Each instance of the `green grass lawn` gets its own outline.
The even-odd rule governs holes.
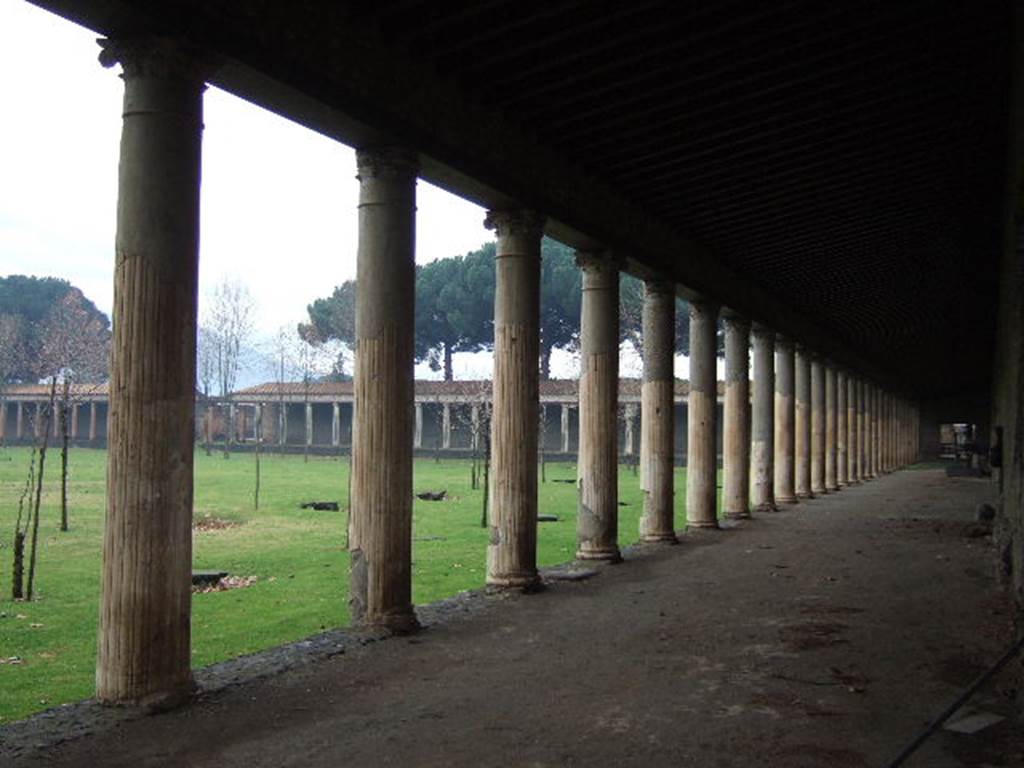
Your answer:
[[[300,501],[339,500],[345,507],[348,462],[339,458],[264,455],[260,511],[253,510],[254,457],[250,454],[205,456],[201,451],[196,454],[195,519],[210,516],[233,526],[194,533],[194,568],[226,570],[235,575],[258,577],[251,587],[193,596],[193,667],[198,667],[348,624],[345,513],[300,510]],[[35,600],[30,603],[10,600],[14,520],[29,461],[28,449],[0,449],[0,663],[0,724],[55,705],[92,696],[103,519],[106,452],[73,448],[70,464],[70,532],[59,533],[59,455],[48,456],[41,522]],[[422,605],[484,584],[487,534],[480,524],[483,491],[470,489],[470,461],[418,459],[415,468],[415,490],[448,490],[448,498],[440,502],[414,502],[414,601]],[[571,560],[575,549],[576,486],[552,481],[575,478],[575,465],[549,463],[539,494],[541,513],[558,514],[559,522],[540,524],[538,563],[548,566]],[[620,467],[620,544],[635,543],[642,501],[636,475],[626,466]],[[684,469],[677,470],[677,528],[684,527]],[[5,663],[16,656],[22,663]]]

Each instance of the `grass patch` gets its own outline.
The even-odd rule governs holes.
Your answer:
[[[206,522],[194,532],[194,568],[223,571],[257,580],[246,588],[193,595],[192,628],[194,668],[302,638],[325,629],[347,625],[348,554],[345,548],[346,513],[299,509],[301,501],[337,500],[344,511],[349,463],[335,457],[263,456],[261,506],[253,511],[254,457],[250,454],[196,456],[194,518]],[[36,583],[37,599],[30,603],[11,601],[12,540],[17,503],[28,467],[29,449],[0,449],[0,663],[0,725],[45,708],[90,697],[93,693],[105,488],[106,451],[73,448],[70,463],[70,532],[59,533],[59,473],[50,462],[44,489]],[[484,584],[487,532],[480,525],[483,491],[471,489],[469,461],[418,459],[414,470],[415,491],[447,489],[447,499],[437,502],[414,500],[414,602],[422,605]],[[575,464],[550,463],[538,496],[540,513],[559,515],[559,521],[539,525],[538,563],[551,566],[571,559],[576,547],[576,486],[552,480],[575,478]],[[636,542],[642,499],[637,477],[626,466],[620,467],[620,544]],[[676,469],[677,529],[684,526],[685,469]]]

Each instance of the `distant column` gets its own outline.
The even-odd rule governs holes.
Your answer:
[[[795,357],[795,475],[795,491],[798,498],[812,498],[811,480],[812,424],[811,412],[812,406],[811,364],[809,352],[804,347],[797,345]]]
[[[340,403],[336,402],[332,402],[332,446],[336,447],[340,445]]]
[[[716,427],[717,387],[716,367],[718,306],[704,301],[690,301],[690,389],[688,403],[687,514],[688,527],[700,528],[704,527],[717,528],[717,481]]]
[[[6,436],[7,404],[6,401],[0,399],[0,443],[4,440]]]
[[[826,493],[826,469],[827,425],[825,366],[819,356],[813,355],[811,362],[811,488],[814,495],[822,495]]]
[[[570,448],[570,405],[562,402],[560,416],[561,440],[561,449],[562,453],[568,453]]]
[[[475,451],[479,449],[480,412],[480,406],[474,403],[471,407],[471,449]]]
[[[306,402],[304,408],[305,440],[305,446],[313,446],[314,431],[313,404],[312,403]]]
[[[412,603],[411,555],[412,541],[412,441],[414,405],[415,226],[416,157],[399,149],[364,150],[356,151],[360,187],[357,265],[356,339],[350,558],[350,611],[354,624],[402,633],[419,628]]]
[[[203,78],[190,52],[166,39],[102,40],[101,64],[121,63],[125,90],[119,165],[114,298],[116,320],[113,330],[109,394],[107,491],[96,680],[96,698],[107,703],[175,704],[191,693],[190,620],[196,335]]]
[[[97,437],[97,403],[93,400],[90,404],[89,425],[89,441],[94,442]]]
[[[776,335],[775,346],[774,452],[774,495],[776,504],[795,503],[797,499],[795,492],[795,364],[794,345],[790,340]]]
[[[451,446],[451,431],[452,427],[451,416],[451,407],[449,403],[445,402],[442,406],[442,450],[448,450]]]
[[[725,391],[723,437],[723,512],[730,519],[750,518],[750,369],[749,365],[750,323],[746,319],[730,314],[725,316]]]
[[[228,440],[230,444],[235,444],[237,437],[238,418],[236,405],[233,402],[228,405]]]
[[[423,407],[421,403],[417,402],[415,405],[414,448],[419,449],[422,447],[423,428]]]
[[[866,436],[865,443],[867,476],[874,479],[877,475],[876,456],[877,421],[876,416],[876,390],[873,384],[868,384],[866,388],[865,422]]]
[[[825,381],[825,487],[828,492],[839,490],[837,467],[837,430],[838,426],[837,413],[837,381],[835,367],[823,364],[823,370]]]
[[[836,462],[837,474],[837,483],[840,488],[849,484],[849,444],[848,425],[849,421],[848,394],[848,385],[849,379],[845,371],[836,371],[836,436],[837,458]]]
[[[74,440],[78,438],[79,418],[79,405],[76,401],[69,404],[69,419],[70,417],[69,437]],[[0,414],[0,421],[2,421],[3,414]]]
[[[579,252],[576,261],[582,270],[581,346],[581,371],[579,383],[579,457],[578,462],[579,504],[577,520],[577,558],[614,561],[621,560],[617,539],[618,522],[617,441],[619,273],[617,262],[605,254]]]
[[[24,432],[24,407],[22,401],[17,401],[16,406],[16,438],[19,440],[23,438]]]
[[[867,460],[868,450],[868,440],[869,434],[868,429],[867,406],[868,386],[862,378],[859,383],[858,402],[858,453],[859,477],[861,481],[869,480],[869,473]]]
[[[645,284],[643,310],[643,374],[641,414],[640,484],[643,495],[643,513],[639,525],[641,542],[677,543],[674,521],[674,406],[675,296],[674,285],[667,281],[647,280]]]
[[[487,555],[487,584],[503,587],[532,588],[540,582],[536,566],[539,415],[539,342],[541,247],[544,219],[529,211],[489,212],[485,224],[496,232],[494,327],[494,364],[491,429],[491,461],[488,490],[490,522]]]
[[[279,405],[279,443],[282,447],[287,444],[288,436],[288,403],[282,401]]]
[[[775,338],[772,330],[760,325],[755,325],[752,332],[753,342],[753,385],[751,429],[752,433],[750,470],[751,476],[751,504],[756,512],[768,512],[777,510],[774,495],[774,393],[775,381],[774,360]]]

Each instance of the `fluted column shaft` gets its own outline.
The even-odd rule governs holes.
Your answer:
[[[869,383],[866,387],[865,400],[865,429],[866,433],[865,448],[866,457],[865,461],[867,478],[876,478],[876,440],[877,436],[876,391],[875,386]]]
[[[490,534],[487,555],[487,580],[489,584],[506,587],[531,587],[539,582],[536,565],[537,519],[537,461],[539,410],[539,328],[542,219],[528,212],[490,213],[487,222],[497,233],[495,297],[493,407],[491,423],[491,460],[489,496]]]
[[[406,633],[418,627],[412,603],[411,574],[412,480],[414,416],[414,326],[416,162],[412,155],[397,149],[357,151],[358,177],[360,181],[354,412],[350,560],[350,610],[353,624]]]
[[[674,406],[675,296],[673,283],[665,281],[646,281],[645,286],[643,312],[643,375],[641,413],[641,436],[640,479],[644,507],[639,527],[641,541],[675,543],[677,539],[674,528]]]
[[[716,405],[717,397],[716,366],[718,305],[699,301],[690,303],[690,388],[688,400],[687,519],[689,527],[718,527],[717,508]]]
[[[120,154],[108,436],[107,497],[96,679],[97,698],[102,702],[173,704],[190,693],[190,578],[192,559],[193,454],[203,78],[190,53],[166,41],[140,40],[102,41],[101,64],[121,63],[125,88]]]
[[[836,371],[836,462],[837,484],[840,488],[849,484],[849,448],[848,425],[849,421],[848,414],[848,386],[849,380],[845,371]]]
[[[858,482],[864,482],[867,478],[865,459],[865,384],[862,378],[856,382],[856,478]]]
[[[753,330],[753,386],[751,428],[751,506],[758,512],[776,511],[774,491],[774,440],[775,338],[773,332],[762,326],[755,326]]]
[[[839,489],[837,467],[837,390],[836,371],[832,366],[823,365],[823,373],[825,381],[825,435],[824,482],[826,490],[831,492]]]
[[[812,493],[819,495],[826,493],[826,446],[827,442],[826,427],[827,418],[825,368],[823,362],[815,355],[811,361],[811,485]]]
[[[723,511],[726,516],[734,519],[750,517],[750,369],[749,365],[750,325],[748,320],[729,314],[725,319],[725,381],[723,439]]]
[[[774,496],[777,504],[796,502],[795,487],[795,360],[793,342],[777,335],[775,344],[774,453]]]
[[[811,481],[812,469],[811,465],[812,445],[812,391],[810,355],[804,347],[797,346],[795,358],[795,491],[798,498],[812,498]]]
[[[582,270],[581,341],[581,372],[579,386],[579,440],[578,481],[579,501],[577,521],[577,559],[617,561],[621,558],[617,542],[618,518],[617,470],[618,466],[617,423],[618,383],[618,296],[619,276],[617,263],[605,253],[577,253],[577,262]]]

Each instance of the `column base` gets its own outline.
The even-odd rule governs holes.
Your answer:
[[[170,689],[155,691],[145,695],[133,698],[121,698],[114,696],[108,696],[97,691],[96,700],[104,706],[131,707],[137,707],[149,714],[157,714],[179,708],[189,703],[196,694],[198,688],[190,672],[188,679]]]
[[[392,635],[404,635],[413,634],[420,630],[421,626],[411,606],[409,611],[395,612],[369,619],[365,619],[357,624],[356,628],[362,631],[384,633]]]
[[[742,511],[727,511],[723,514],[727,519],[736,520],[751,519],[752,516],[749,510]]]
[[[826,492],[831,493],[838,492],[842,486],[838,484],[831,486],[826,486]]]
[[[797,492],[795,497],[799,500],[809,500],[814,498],[814,494],[809,491],[804,492]]]
[[[519,589],[528,592],[532,592],[539,591],[542,587],[543,582],[539,574],[535,570],[532,574],[528,572],[524,573],[487,575],[486,584],[489,587],[499,589]]]
[[[651,533],[645,534],[640,537],[640,542],[647,544],[661,544],[676,545],[680,543],[674,531],[670,532],[658,533]]]
[[[776,495],[775,499],[776,505],[781,504],[785,504],[790,505],[799,503],[799,499],[795,495],[785,496]]]
[[[820,486],[822,487],[818,487],[812,488],[811,492],[813,496],[817,496],[826,495],[828,491],[825,486]]]
[[[719,529],[720,526],[717,520],[713,521],[687,521],[686,529]]]
[[[761,504],[754,508],[754,514],[758,514],[773,513],[778,512],[778,507],[776,503],[767,503]]]
[[[589,561],[602,561],[612,563],[622,562],[622,557],[619,548],[616,546],[612,547],[599,549],[578,549],[575,555],[575,559]]]

